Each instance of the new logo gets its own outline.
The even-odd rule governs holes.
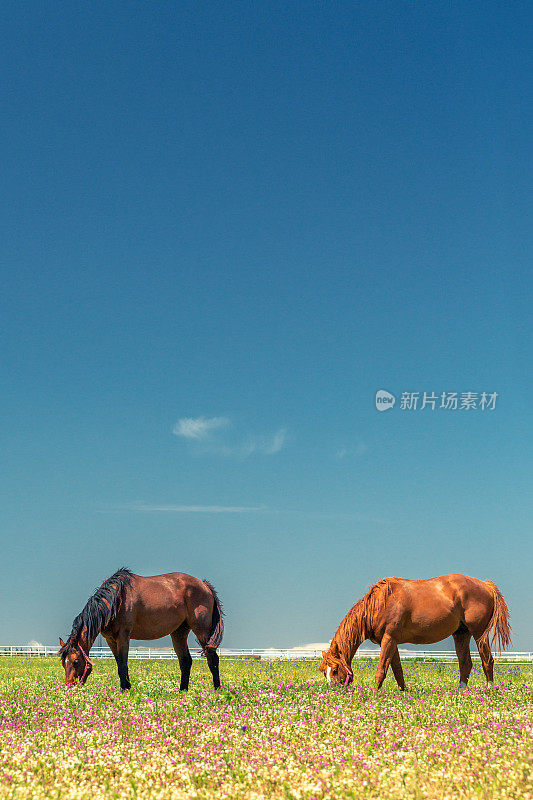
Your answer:
[[[375,397],[375,403],[377,411],[385,411],[391,409],[394,405],[396,400],[395,396],[385,390],[377,390]]]

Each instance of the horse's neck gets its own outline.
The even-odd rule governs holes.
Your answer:
[[[84,631],[78,636],[77,643],[84,651],[88,655],[90,650],[94,643],[97,637],[99,632],[96,633],[92,638],[87,636],[87,632]]]
[[[351,641],[346,637],[341,641],[336,640],[334,639],[331,644],[332,648],[335,644],[340,655],[344,660],[347,665],[349,666],[357,650],[362,643],[363,640],[360,636]]]
[[[355,641],[348,643],[347,650],[348,650],[347,657],[348,658],[347,663],[350,664],[355,655],[357,650],[362,643],[363,639],[359,636]]]
[[[348,613],[358,613],[355,625],[351,624],[347,614],[346,623],[341,634],[342,628],[338,631],[332,642],[332,646],[335,642],[339,652],[349,666],[358,648],[366,639],[371,637],[372,633],[362,609],[358,611],[352,611]]]

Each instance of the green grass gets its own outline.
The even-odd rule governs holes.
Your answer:
[[[0,658],[0,798],[190,798],[508,798],[533,799],[533,702],[531,665],[497,665],[494,690],[487,692],[481,670],[476,666],[468,691],[458,691],[458,665],[406,661],[404,668],[409,691],[402,695],[390,676],[377,697],[373,690],[374,661],[354,662],[354,689],[326,686],[315,662],[221,662],[222,689],[214,694],[205,662],[194,662],[189,694],[179,694],[179,669],[176,661],[130,661],[131,693],[120,693],[114,662],[99,659],[85,688],[64,689],[64,673],[57,658]]]

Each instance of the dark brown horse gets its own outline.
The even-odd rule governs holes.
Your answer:
[[[183,573],[171,573],[157,576],[143,577],[122,568],[105,580],[90,598],[82,611],[74,620],[71,633],[66,643],[60,638],[60,654],[65,671],[65,684],[71,685],[78,681],[84,685],[93,666],[88,653],[99,633],[105,638],[116,660],[122,691],[131,688],[127,664],[130,639],[153,640],[170,634],[180,666],[181,674],[180,690],[188,690],[192,659],[186,641],[191,629],[199,641],[211,672],[215,689],[219,689],[219,657],[216,651],[221,642],[224,628],[222,607],[214,588],[210,583]]]
[[[510,644],[509,612],[502,594],[494,583],[459,574],[453,574],[425,580],[410,580],[393,577],[383,579],[374,584],[363,598],[356,603],[341,622],[327,652],[323,652],[323,660],[320,667],[329,682],[349,685],[353,680],[351,662],[359,646],[367,639],[382,646],[376,676],[376,690],[380,689],[390,664],[399,687],[404,691],[405,685],[398,646],[405,643],[426,644],[440,642],[452,634],[459,663],[461,689],[466,687],[472,667],[469,645],[472,635],[477,644],[488,686],[493,684],[493,659],[489,643],[489,635],[492,628],[499,651]]]

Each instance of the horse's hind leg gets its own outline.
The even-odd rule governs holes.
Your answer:
[[[187,642],[187,637],[190,631],[189,625],[184,622],[179,628],[174,631],[171,635],[173,646],[179,661],[181,674],[180,687],[180,691],[187,691],[189,686],[189,682],[192,660]]]
[[[491,652],[490,646],[486,638],[477,640],[476,642],[480,656],[483,668],[487,681],[487,687],[491,688],[493,684],[493,669],[494,659]]]
[[[402,665],[400,660],[399,653],[397,645],[391,658],[391,667],[395,678],[398,685],[403,692],[405,689],[405,684]]]
[[[460,688],[466,688],[472,668],[472,661],[470,653],[470,643],[471,635],[465,625],[465,630],[457,633],[453,635],[456,653],[459,661],[460,681]]]
[[[207,648],[205,652],[208,665],[212,675],[214,688],[215,690],[220,688],[219,665],[219,658],[218,654],[215,650],[211,648]]]
[[[194,612],[194,619],[191,625],[192,629],[204,651],[213,679],[214,689],[220,688],[219,667],[219,657],[215,648],[207,647],[207,643],[211,635],[212,615],[205,606],[198,606]]]

